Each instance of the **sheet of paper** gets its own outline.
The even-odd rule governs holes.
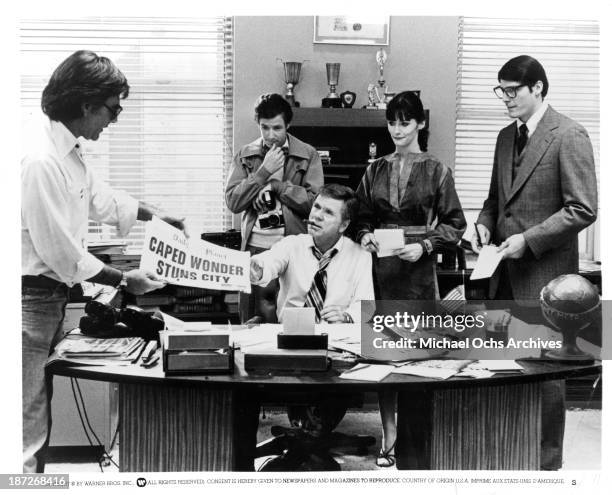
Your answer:
[[[480,379],[481,378],[488,378],[492,377],[495,373],[484,369],[478,369],[466,368],[454,376],[461,377],[468,377]]]
[[[424,361],[416,361],[397,368],[392,373],[404,374],[439,379],[446,379],[457,374],[460,370],[469,364],[469,360],[428,360]]]
[[[478,368],[496,372],[509,371],[521,371],[525,369],[513,360],[480,360],[475,363],[473,363],[472,367],[478,369]]]
[[[402,229],[374,229],[374,235],[379,245],[379,250],[377,254],[378,258],[383,257],[392,256],[395,251],[404,247],[404,233]]]
[[[249,277],[250,273],[250,255],[248,251],[238,251],[219,246],[199,239],[195,236],[188,238],[184,236],[183,232],[154,216],[152,220],[146,223],[140,268],[154,273],[159,279],[177,285],[206,288],[229,291],[239,290],[250,294],[251,286]]]
[[[283,311],[282,319],[283,321],[283,333],[291,335],[314,335],[315,331],[315,309],[312,307],[294,307],[288,308],[286,307]]]
[[[491,245],[484,245],[480,252],[475,266],[470,277],[470,280],[477,280],[491,277],[502,259],[502,253],[497,253],[497,246]]]
[[[283,330],[281,324],[263,324],[261,325],[253,326],[252,328],[238,327],[232,328],[232,333],[234,344],[242,349],[243,351],[253,346],[268,344],[276,346],[277,334]]]
[[[377,382],[382,380],[387,376],[395,369],[394,366],[388,365],[369,364],[361,363],[341,374],[340,378],[353,380],[372,381]]]

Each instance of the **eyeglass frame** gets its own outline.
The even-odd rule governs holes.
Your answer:
[[[112,116],[112,120],[116,120],[123,110],[123,108],[120,104],[115,107],[111,107],[105,103],[101,104],[110,112]]]
[[[511,99],[512,99],[516,98],[518,89],[525,86],[529,86],[529,84],[525,83],[524,84],[520,84],[516,86],[507,87],[505,88],[500,85],[497,86],[493,88],[493,91],[496,97],[500,98],[498,99],[503,99],[504,95]],[[498,89],[502,91],[502,96],[498,95],[497,91]],[[510,89],[514,94],[512,97],[508,92]]]

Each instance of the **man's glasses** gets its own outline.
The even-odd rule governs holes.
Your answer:
[[[501,99],[505,96],[504,95],[511,99],[515,98],[517,94],[518,89],[524,86],[527,86],[527,84],[522,84],[517,86],[507,87],[498,86],[492,89],[496,96]]]
[[[103,102],[103,106],[107,108],[112,116],[112,120],[116,120],[121,112],[123,111],[123,108],[119,105],[114,106],[116,107],[111,107],[104,103]]]

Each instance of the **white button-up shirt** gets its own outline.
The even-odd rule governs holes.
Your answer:
[[[539,122],[542,118],[548,107],[548,102],[543,102],[538,109],[528,120],[525,124],[526,124],[528,131],[528,138],[532,136],[536,129]],[[521,126],[523,123],[519,118],[516,121],[517,128]]]
[[[314,243],[310,234],[289,235],[275,244],[269,250],[253,257],[262,262],[263,268],[262,278],[256,283],[263,286],[278,277],[280,282],[280,288],[277,300],[277,316],[282,323],[282,312],[285,307],[303,307],[309,290],[320,265],[312,250]],[[340,306],[357,323],[361,321],[361,300],[374,300],[374,294],[372,276],[372,261],[371,254],[343,235],[334,246],[338,251],[327,266],[327,288],[324,306]]]
[[[103,263],[88,252],[86,241],[89,219],[118,227],[120,234],[125,236],[137,219],[138,201],[122,192],[113,190],[105,183],[95,178],[93,172],[82,159],[78,146],[78,140],[62,123],[46,119],[42,134],[29,141],[29,151],[22,160],[21,188],[22,204],[21,211],[22,275],[43,275],[64,282],[70,286],[95,276],[103,267]]]

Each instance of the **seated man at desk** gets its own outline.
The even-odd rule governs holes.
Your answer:
[[[370,254],[343,234],[355,216],[357,201],[355,193],[348,187],[335,184],[324,185],[314,202],[308,220],[308,233],[286,237],[277,243],[269,250],[253,257],[251,261],[251,283],[265,285],[275,278],[279,278],[280,288],[277,300],[277,316],[281,323],[284,307],[314,307],[317,321],[332,323],[352,323],[360,320],[360,300],[374,300]]]
[[[344,235],[355,215],[357,207],[357,199],[353,190],[345,186],[330,183],[321,189],[313,204],[308,221],[308,233],[289,236],[276,243],[271,249],[253,257],[251,261],[251,283],[263,285],[278,277],[280,286],[277,302],[277,313],[279,321],[283,321],[283,312],[286,307],[314,307],[318,322],[339,323],[359,322],[361,318],[360,300],[374,300],[374,293],[371,272],[371,255],[360,246]],[[331,432],[344,416],[347,408],[346,398],[337,396],[321,401],[315,406],[289,406],[289,418],[294,426],[299,426],[316,436]],[[244,463],[238,469],[251,468],[248,449],[255,445],[259,406],[257,398],[253,398],[244,414],[248,419],[242,424],[246,438]]]

